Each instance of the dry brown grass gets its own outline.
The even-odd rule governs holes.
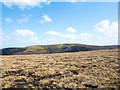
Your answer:
[[[5,88],[92,88],[118,88],[119,86],[118,79],[119,81],[119,69],[118,54],[118,50],[116,49],[112,50],[108,50],[88,51],[83,52],[67,53],[47,54],[27,55],[16,55],[2,56],[2,82],[2,87]]]

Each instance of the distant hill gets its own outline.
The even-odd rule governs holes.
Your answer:
[[[0,53],[2,50],[2,53],[0,54],[5,55],[22,55],[37,54],[44,54],[57,53],[72,52],[87,51],[94,50],[109,49],[117,49],[118,47],[118,45],[103,46],[88,45],[82,44],[56,44],[54,45],[40,45],[30,46],[22,48],[5,48],[0,50]]]

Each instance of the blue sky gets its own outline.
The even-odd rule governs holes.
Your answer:
[[[11,47],[23,47],[31,45],[40,45],[68,43],[76,43],[94,45],[114,45],[118,44],[118,3],[116,2],[65,2],[60,2],[42,3],[41,5],[34,3],[36,4],[27,4],[15,3],[11,3],[7,2],[9,3],[2,3],[2,29],[1,33],[2,37],[2,48]]]

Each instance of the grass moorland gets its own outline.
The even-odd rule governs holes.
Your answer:
[[[39,54],[46,54],[57,53],[72,52],[87,51],[95,50],[110,49],[116,49],[120,46],[118,45],[101,46],[87,45],[83,44],[56,44],[52,45],[39,45],[29,46],[21,48],[14,48],[16,47],[12,48],[5,48],[1,50],[0,51],[2,55],[24,55]]]
[[[5,56],[7,55],[2,56],[2,74],[0,79],[2,80],[2,88],[118,88],[119,86],[119,75],[120,69],[119,71],[119,66],[118,49],[113,49],[109,50],[105,50],[87,51],[79,52],[65,53],[45,54],[25,55],[11,55]]]

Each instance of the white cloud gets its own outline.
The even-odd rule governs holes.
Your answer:
[[[17,6],[21,9],[29,9],[35,7],[42,7],[41,2],[44,2],[46,4],[50,4],[50,2],[73,2],[71,3],[78,2],[117,2],[120,0],[96,0],[98,1],[94,0],[54,0],[56,1],[48,0],[1,0],[0,2],[1,2],[8,7]]]
[[[5,21],[10,22],[12,22],[12,19],[10,18],[5,18]]]
[[[103,38],[101,37],[97,37],[98,40],[101,40]]]
[[[94,26],[95,27],[95,31],[99,32],[100,33],[108,36],[109,37],[118,37],[118,23],[116,22],[112,22],[111,24],[109,20],[104,20]]]
[[[80,2],[93,2],[92,0],[63,0],[60,2],[73,2],[71,3]],[[95,2],[97,1],[94,1],[94,3]]]
[[[38,22],[42,24],[46,22],[44,20],[40,20],[40,21]]]
[[[37,37],[33,37],[29,40],[32,42],[39,42],[39,38]]]
[[[23,23],[28,21],[28,18],[21,18],[23,19],[18,19],[18,22]]]
[[[48,22],[52,22],[52,20],[49,16],[45,14],[46,15],[41,16],[43,17],[43,20],[41,20],[38,22],[42,24]]]
[[[66,0],[69,2],[77,2],[77,0]]]
[[[43,17],[46,22],[52,22],[52,20],[48,15],[44,15]]]
[[[70,40],[72,41],[76,39],[76,35],[75,34],[71,34],[67,33],[68,34],[62,34],[62,32],[59,36],[63,39]]]
[[[49,31],[47,32],[46,33],[46,34],[53,35],[59,35],[59,33],[54,31]]]
[[[73,28],[71,27],[69,27],[65,30],[68,32],[73,33],[77,31]]]
[[[22,29],[21,30],[19,29],[13,32],[15,39],[16,42],[27,43],[37,43],[35,42],[39,43],[40,42],[38,36],[37,38],[36,33],[30,30]]]
[[[90,33],[82,33],[78,35],[79,40],[85,41],[89,41],[91,36],[93,35]]]
[[[92,34],[88,33],[72,34],[74,33],[65,33],[67,34],[61,33],[59,31],[59,33],[55,31],[47,31],[49,32],[45,32],[47,33],[45,34],[52,35],[51,37],[46,40],[44,40],[48,43],[52,43],[50,42],[55,43],[85,43],[86,41],[86,43],[90,41],[90,36],[91,38]]]
[[[56,0],[54,1],[61,2],[119,2],[119,0]]]
[[[45,5],[46,4],[48,5],[52,2],[50,1],[46,1]]]
[[[23,16],[26,16],[21,19],[17,19],[19,23],[23,23],[28,21],[30,17],[31,16],[33,15],[27,15],[27,16],[23,14]]]
[[[83,37],[87,37],[92,36],[92,34],[86,33],[81,33],[80,36]]]
[[[31,37],[35,35],[35,32],[29,30],[23,29],[19,30],[19,29],[15,31],[14,30],[14,35],[21,37],[27,37],[25,36],[30,37]]]
[[[42,2],[46,2],[46,0],[16,0],[18,1],[14,0],[2,0],[3,3],[8,7],[17,6],[21,9],[26,9],[24,8],[30,9],[32,7],[41,7],[40,3]]]
[[[92,43],[100,45],[100,44],[103,45],[117,45],[118,43],[118,23],[116,22],[111,22],[108,20],[102,20],[101,22],[97,23],[94,27],[96,32],[93,34],[95,34],[94,39],[92,42]]]
[[[24,18],[22,19],[18,19],[18,22],[23,23],[28,21],[28,18]]]

